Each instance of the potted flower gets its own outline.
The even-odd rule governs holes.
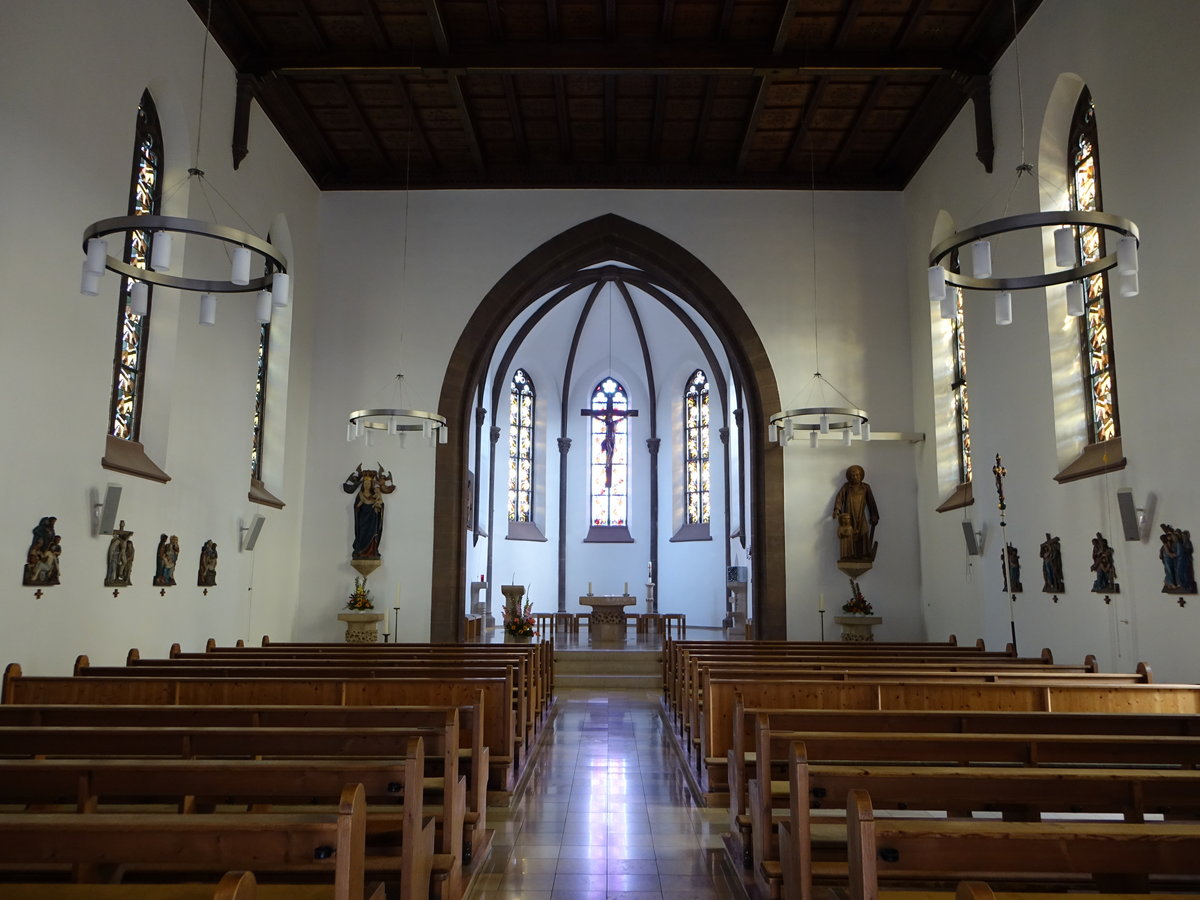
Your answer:
[[[856,581],[851,580],[852,594],[851,598],[842,607],[843,612],[848,615],[871,616],[874,612],[872,605],[864,597]]]
[[[503,615],[503,625],[505,634],[520,642],[526,642],[537,636],[531,602],[526,602],[523,607],[518,605],[504,607]]]
[[[356,578],[353,591],[349,596],[346,604],[346,608],[351,610],[360,611],[373,609],[373,605],[371,601],[371,593],[365,586],[365,579]]]

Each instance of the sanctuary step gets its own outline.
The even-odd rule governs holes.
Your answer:
[[[555,688],[586,688],[598,690],[662,690],[662,652],[654,649],[560,649],[556,648],[554,660]]]

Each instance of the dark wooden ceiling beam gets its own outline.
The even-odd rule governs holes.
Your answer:
[[[787,0],[778,20],[775,36],[772,45],[772,56],[778,56],[783,53],[788,41],[791,24],[795,17],[800,0]]]
[[[447,85],[459,115],[459,122],[466,145],[476,171],[480,175],[486,174],[486,166],[477,131],[461,86],[460,76],[452,74],[447,77]]]
[[[766,98],[773,80],[773,75],[767,74],[760,79],[753,106],[747,119],[735,167],[736,172],[743,172],[755,139],[759,121],[766,104]]]
[[[327,51],[329,47],[328,41],[315,19],[305,0],[295,0],[295,10],[298,17],[307,27],[319,47],[323,51]]]
[[[267,70],[310,74],[388,71],[439,73],[449,71],[466,74],[471,72],[629,74],[649,74],[686,72],[758,77],[766,73],[785,75],[819,72],[844,72],[848,73],[957,71],[985,75],[987,71],[973,55],[954,52],[926,51],[905,52],[792,49],[772,53],[760,48],[711,42],[693,43],[622,42],[618,44],[591,41],[568,44],[530,43],[472,47],[451,52],[447,49],[379,52],[280,53],[260,60]],[[435,28],[436,41],[445,43],[445,31]]]
[[[279,75],[270,75],[262,80],[260,87],[260,101],[269,112],[271,119],[282,135],[301,136],[293,145],[302,147],[304,151],[297,154],[303,164],[318,183],[322,183],[332,173],[345,172],[344,163],[326,139],[325,134],[312,118],[307,108],[287,78]],[[273,96],[278,102],[271,102]]]
[[[798,162],[794,163],[804,148],[824,92],[828,84],[829,79],[827,75],[821,74],[817,79],[810,91],[805,102],[804,111],[793,135],[785,160],[784,166],[785,170],[800,171],[800,166]],[[812,168],[810,163],[810,172]]]
[[[673,36],[674,26],[675,0],[663,0],[663,7],[662,16],[660,20],[660,39],[666,41],[671,40]]]
[[[487,0],[487,7],[490,27],[493,40],[502,41],[504,38],[504,27],[498,0]]]
[[[346,105],[361,131],[368,136],[371,146],[379,158],[381,165],[389,162],[389,156],[378,135],[367,119],[344,77],[340,76],[335,80],[345,99]]]
[[[668,95],[668,76],[660,75],[655,78],[655,97],[651,132],[648,150],[649,158],[652,164],[661,160],[661,147]]]
[[[735,0],[723,0],[721,7],[721,12],[718,20],[714,37],[720,42],[727,40],[732,17]]]
[[[617,36],[616,7],[616,0],[604,0],[604,38],[606,42],[611,42],[615,40]]]
[[[546,16],[547,38],[551,41],[555,41],[559,39],[560,35],[558,9],[558,0],[545,0],[546,10]]]
[[[376,46],[381,49],[389,49],[391,44],[377,6],[372,0],[360,0],[360,6],[362,17],[369,26],[368,30]]]
[[[436,48],[439,54],[447,54],[449,47],[449,42],[443,19],[436,0],[424,0],[424,6],[430,31]],[[409,55],[413,56],[414,52],[410,49]]]
[[[604,142],[604,160],[607,165],[612,165],[616,159],[616,111],[615,82],[613,76],[606,76],[603,80],[603,120]]]
[[[503,85],[513,131],[513,138],[520,159],[527,162],[530,157],[529,145],[524,127],[514,78],[510,75],[503,78]]]
[[[716,88],[716,78],[708,75],[705,79],[705,87],[697,122],[694,142],[690,160],[694,166],[699,163],[707,133],[715,98]]]
[[[406,155],[405,166],[409,165],[412,150],[414,143],[420,151],[423,157],[429,160],[431,170],[440,168],[440,161],[434,152],[421,125],[416,116],[416,112],[408,85],[398,74],[391,77],[391,83],[399,95],[403,98],[406,114]]]
[[[830,162],[829,170],[837,170],[840,166],[841,162],[864,124],[878,103],[880,97],[887,87],[889,79],[887,75],[881,75],[875,80],[859,108],[854,120],[850,127],[842,138]]]
[[[843,14],[839,22],[832,44],[836,49],[844,47],[861,9],[862,0],[851,0],[844,9]]]
[[[917,0],[906,14],[897,36],[892,45],[892,50],[899,51],[903,49],[911,39],[921,21],[925,15],[930,4],[931,0]]]
[[[570,129],[570,119],[566,91],[565,78],[561,75],[554,75],[553,80],[555,99],[555,104],[560,146],[560,155],[563,163],[568,164],[573,161],[573,150]]]

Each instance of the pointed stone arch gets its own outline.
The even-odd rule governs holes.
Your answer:
[[[434,540],[430,626],[431,641],[462,641],[462,611],[467,591],[464,485],[476,391],[502,334],[521,311],[583,268],[611,260],[635,266],[688,303],[705,318],[722,343],[745,400],[752,545],[751,565],[755,599],[754,626],[755,637],[786,638],[786,583],[784,551],[783,466],[781,449],[765,440],[768,416],[780,408],[777,382],[760,337],[735,296],[703,262],[680,245],[652,229],[615,214],[606,214],[579,224],[546,241],[514,265],[483,298],[465,326],[447,364],[437,410],[449,420],[449,443],[438,448],[435,478]]]

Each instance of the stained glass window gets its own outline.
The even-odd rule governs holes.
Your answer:
[[[532,522],[533,471],[534,457],[533,450],[535,403],[536,397],[534,385],[527,372],[519,367],[515,372],[510,385],[508,517],[510,521]]]
[[[263,449],[268,365],[270,338],[270,323],[260,324],[260,336],[255,387],[255,397],[251,454],[251,477],[262,482]]]
[[[591,523],[598,526],[614,526],[627,525],[628,469],[628,417],[621,412],[629,410],[628,396],[622,385],[610,377],[600,382],[593,391],[589,409],[600,414],[591,416]]]
[[[710,459],[709,436],[709,384],[706,374],[698,368],[687,380],[684,395],[684,432],[685,524],[709,523],[710,519]]]
[[[1086,403],[1088,408],[1089,442],[1094,443],[1120,436],[1113,342],[1107,271],[1089,277],[1086,284],[1087,306],[1079,321]],[[1099,160],[1095,108],[1089,91],[1085,87],[1078,101],[1071,126],[1068,161],[1070,203],[1073,210],[1097,211],[1102,209]],[[1085,264],[1106,255],[1103,228],[1093,227],[1075,228],[1078,259]]]
[[[952,404],[955,419],[960,483],[965,484],[972,480],[970,421],[967,381],[967,365],[963,291],[961,287],[947,285],[954,292],[955,312],[950,322],[950,351],[953,367],[953,376],[951,384]],[[956,250],[951,261],[952,269],[956,274],[959,270],[958,254]]]
[[[139,440],[141,422],[140,413],[145,379],[148,329],[146,317],[133,314],[130,309],[133,280],[125,276],[121,282],[118,306],[113,378],[109,419],[109,433],[121,439]],[[161,129],[153,101],[148,91],[143,94],[138,110],[128,215],[155,215],[160,213],[161,191],[160,177],[163,160]],[[128,264],[146,269],[152,237],[146,231],[129,231],[123,258]],[[150,289],[147,310],[149,315],[153,295]]]

